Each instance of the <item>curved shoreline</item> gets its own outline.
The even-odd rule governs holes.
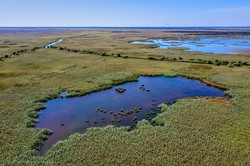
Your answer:
[[[208,97],[206,96],[202,97],[196,96],[198,97],[186,97],[181,99],[195,99],[202,98],[203,100],[207,99],[207,100],[212,102],[217,101],[223,102],[225,104],[229,104],[227,103],[228,99],[226,98],[214,97]],[[116,84],[114,84],[110,87],[109,87],[95,91],[92,91],[88,93],[80,95],[77,94],[73,96],[64,96],[64,98],[75,97],[81,97],[86,95],[89,94],[105,90],[112,88],[117,85],[123,84],[126,83],[131,82],[131,79],[127,81],[121,81],[123,82]],[[174,77],[178,77],[178,76],[182,77],[186,79],[193,80],[197,80],[201,82],[199,83],[203,83],[209,86],[220,89],[219,86],[221,84],[215,84],[217,83],[212,84],[207,82],[204,82],[204,80],[185,76],[178,75],[174,76]],[[137,82],[139,77],[141,76],[154,77],[161,76],[169,78],[173,78],[173,77],[164,75],[160,74],[158,75],[136,75],[137,77],[137,79],[132,81],[133,82]],[[44,150],[46,151],[41,151],[43,145],[40,146],[38,150],[38,155],[41,156],[49,149]],[[63,96],[59,95],[52,98],[53,99],[60,98]],[[54,131],[48,128],[40,128],[43,129],[47,129],[52,131]],[[46,101],[45,100],[44,104],[50,100],[52,100],[50,99]],[[228,88],[220,88],[224,90]],[[40,111],[44,110],[44,108],[39,110]],[[173,102],[171,105],[174,104]],[[34,127],[37,129],[39,128]],[[38,119],[37,117],[36,121]],[[50,146],[49,150],[51,148]],[[226,95],[224,96],[226,97]],[[175,101],[177,101],[176,99]],[[92,128],[91,126],[90,128]],[[48,134],[47,136],[49,136]],[[66,139],[68,139],[67,137]]]

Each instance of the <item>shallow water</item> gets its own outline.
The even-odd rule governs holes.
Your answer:
[[[196,40],[160,40],[162,39],[155,40],[151,40],[144,42],[136,41],[131,43],[136,44],[155,44],[161,48],[165,49],[168,48],[177,48],[184,47],[188,49],[185,51],[193,52],[195,51],[207,53],[224,54],[233,54],[239,52],[249,51],[250,49],[250,38],[200,38]]]
[[[46,45],[45,44],[45,48],[50,48],[50,47],[63,41],[63,40],[64,39],[60,38],[55,41]]]
[[[88,127],[100,127],[112,124],[112,120],[115,121],[115,126],[127,126],[137,123],[133,121],[134,116],[140,120],[145,119],[145,114],[153,111],[158,114],[157,106],[162,103],[167,102],[172,104],[175,100],[187,97],[205,96],[216,97],[224,97],[224,91],[207,85],[206,84],[196,80],[192,80],[181,77],[170,78],[168,77],[160,76],[158,77],[139,77],[138,82],[131,82],[116,86],[111,89],[104,90],[99,92],[95,92],[81,97],[65,98],[65,93],[61,93],[61,98],[51,100],[46,103],[46,109],[41,111],[41,115],[39,117],[39,123],[36,124],[36,128],[47,128],[53,130],[53,134],[45,142],[40,152],[41,154],[58,141],[66,138],[70,135],[77,132],[84,133]],[[126,115],[126,112],[135,108],[141,108],[138,113],[134,113],[130,115]],[[118,93],[115,89],[119,87],[127,89],[124,93]],[[123,116],[118,114],[122,109],[124,109]],[[106,110],[102,112],[97,110],[98,108]],[[145,90],[144,91],[141,85],[144,85]],[[156,115],[150,115],[151,119]],[[117,117],[113,115],[117,113]]]

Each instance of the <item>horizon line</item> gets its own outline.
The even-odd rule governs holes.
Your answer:
[[[0,28],[222,28],[250,28],[250,24],[249,26],[0,26]]]

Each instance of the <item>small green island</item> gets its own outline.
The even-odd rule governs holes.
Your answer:
[[[127,90],[124,88],[116,88],[115,90],[120,93],[123,93]]]

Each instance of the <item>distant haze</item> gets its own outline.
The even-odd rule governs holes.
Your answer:
[[[0,26],[4,27],[15,26],[86,26],[119,27],[137,27],[141,26],[148,27],[159,27],[182,26],[250,26],[250,0],[209,0],[205,1],[201,0],[0,0]]]

